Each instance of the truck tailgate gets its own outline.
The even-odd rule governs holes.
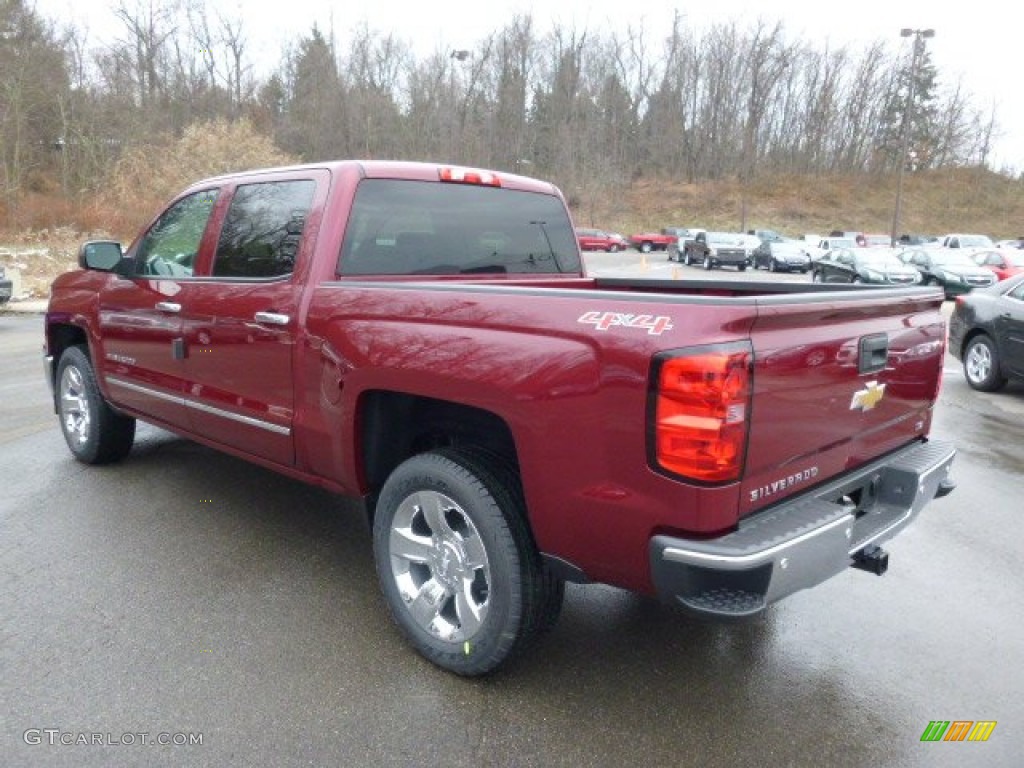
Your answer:
[[[945,344],[945,322],[940,312],[941,294],[917,291],[912,295],[867,289],[862,300],[846,294],[833,303],[811,296],[767,297],[761,301],[751,336],[754,352],[754,384],[748,448],[739,511],[741,517],[861,465],[928,433],[932,404],[939,387]]]

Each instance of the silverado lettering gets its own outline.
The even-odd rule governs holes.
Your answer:
[[[84,243],[77,268],[53,283],[45,330],[46,376],[66,443],[76,459],[87,464],[113,463],[130,455],[138,419],[298,479],[364,501],[380,588],[400,633],[427,659],[461,675],[487,674],[525,649],[559,617],[565,582],[601,582],[659,597],[700,615],[729,618],[759,615],[774,602],[854,566],[880,573],[887,561],[879,545],[906,527],[931,500],[952,490],[953,447],[928,437],[941,374],[945,334],[941,290],[924,287],[867,288],[827,285],[588,277],[570,216],[561,192],[549,183],[503,172],[414,163],[344,161],[239,173],[199,181],[175,197],[126,249],[111,240]]]
[[[818,467],[812,467],[810,468],[775,481],[768,485],[753,489],[750,493],[750,501],[754,502],[776,494],[798,484],[805,483],[817,477],[818,473]]]

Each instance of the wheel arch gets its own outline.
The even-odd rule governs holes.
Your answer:
[[[996,363],[1001,373],[1002,369],[1001,362],[1002,356],[1000,347],[998,341],[994,335],[984,328],[978,327],[974,327],[967,332],[964,336],[958,351],[962,359],[972,341],[980,336],[986,337],[996,350]]]
[[[503,418],[490,411],[461,403],[392,391],[371,390],[361,396],[357,414],[359,466],[370,501],[367,505],[368,521],[371,525],[375,506],[373,502],[387,478],[400,463],[412,456],[429,450],[446,447],[473,446],[495,456],[513,472],[522,493],[517,452],[512,430]]]
[[[46,344],[47,354],[53,362],[47,368],[47,374],[51,392],[54,396],[54,408],[56,413],[56,376],[57,366],[63,353],[69,348],[81,345],[90,356],[88,332],[83,327],[70,323],[55,323],[47,325],[46,332]]]

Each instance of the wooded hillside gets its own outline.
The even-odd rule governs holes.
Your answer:
[[[346,31],[345,44],[316,27],[290,44],[279,62],[268,62],[248,44],[243,16],[222,16],[205,4],[178,0],[120,0],[115,10],[121,26],[114,40],[99,40],[40,16],[23,0],[0,0],[0,227],[11,231],[65,224],[130,231],[189,174],[189,178],[266,163],[352,157],[436,160],[510,170],[553,180],[570,195],[582,219],[622,224],[688,220],[706,206],[738,224],[775,218],[757,207],[780,191],[794,206],[803,194],[839,206],[861,205],[864,194],[887,196],[902,157],[905,114],[907,188],[939,186],[950,201],[936,216],[955,217],[953,171],[985,169],[997,124],[933,66],[926,49],[915,68],[899,40],[857,48],[818,48],[812,41],[791,39],[782,23],[722,24],[701,31],[689,28],[679,14],[671,29],[599,31],[565,27],[539,35],[530,16],[517,16],[472,47],[417,57],[407,42],[367,27]],[[657,214],[664,198],[674,200],[680,215]],[[634,211],[622,198],[626,192],[640,194]],[[670,183],[679,194],[658,194]],[[1008,178],[1006,196],[1019,188]]]

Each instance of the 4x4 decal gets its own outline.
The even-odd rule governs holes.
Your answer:
[[[578,317],[578,323],[594,325],[597,330],[606,331],[615,326],[641,329],[645,329],[649,335],[659,335],[665,331],[673,328],[671,318],[666,316],[655,316],[647,314],[631,314],[612,312],[589,311]]]

